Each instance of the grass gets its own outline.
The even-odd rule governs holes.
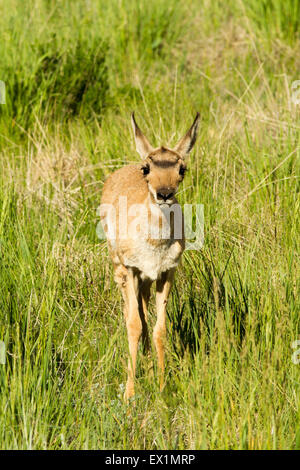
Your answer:
[[[300,366],[292,362],[292,342],[299,339],[299,201],[300,108],[292,100],[292,82],[300,78],[299,1],[200,1],[182,0],[66,2],[10,0],[0,19],[1,30],[5,43],[0,66],[0,79],[6,83],[6,105],[0,105],[0,137],[1,159],[0,186],[0,338],[6,343],[6,365],[0,365],[0,448],[5,449],[300,449]],[[96,236],[97,213],[103,181],[112,170],[137,159],[128,118],[132,109],[152,143],[174,144],[191,122],[197,109],[202,113],[199,136],[180,195],[181,202],[204,203],[205,225],[205,244],[200,252],[186,252],[177,276],[168,309],[167,372],[165,390],[159,394],[157,379],[148,376],[146,359],[139,355],[136,401],[128,408],[122,398],[126,378],[127,342],[120,295],[115,286],[106,247]],[[152,298],[151,326],[155,322],[154,302]]]

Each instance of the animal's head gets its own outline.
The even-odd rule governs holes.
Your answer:
[[[199,120],[199,112],[196,117],[191,127],[184,136],[173,149],[162,146],[158,148],[154,149],[151,145],[138,126],[132,112],[132,125],[134,133],[136,148],[142,159],[141,171],[148,184],[148,188],[156,203],[161,205],[174,203],[174,199],[180,183],[183,180],[186,169],[186,163],[185,159],[187,155],[192,149],[195,143],[197,135],[197,131]]]

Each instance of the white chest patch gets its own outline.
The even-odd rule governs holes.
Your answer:
[[[179,262],[182,251],[182,247],[178,240],[170,239],[168,234],[169,228],[168,219],[156,204],[151,204],[150,207],[151,216],[149,221],[149,213],[140,214],[136,220],[141,229],[139,238],[135,238],[134,245],[134,251],[130,256],[126,256],[126,266],[135,267],[141,271],[142,278],[148,278],[155,281],[161,273],[177,266]],[[147,239],[150,234],[152,238],[159,240],[158,244],[151,244]],[[159,219],[163,222],[163,230],[159,225]]]
[[[182,247],[177,240],[167,241],[163,245],[155,246],[143,239],[135,240],[135,252],[124,260],[126,265],[129,266],[134,267],[140,270],[142,278],[148,278],[155,281],[161,273],[177,266],[179,262],[182,251]]]

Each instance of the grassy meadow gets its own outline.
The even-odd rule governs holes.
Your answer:
[[[0,26],[1,38],[0,80],[6,84],[6,104],[0,104],[0,338],[6,345],[6,364],[0,364],[0,449],[300,449],[300,366],[292,361],[292,343],[300,338],[299,295],[299,208],[300,105],[291,84],[300,78],[300,0],[119,0],[37,1],[1,0]],[[186,251],[177,274],[168,309],[165,389],[159,393],[156,367],[152,378],[140,348],[138,360],[135,401],[127,406],[123,399],[128,354],[127,337],[120,293],[116,288],[105,242],[97,239],[98,210],[104,178],[122,165],[139,160],[133,141],[130,119],[131,110],[153,145],[164,143],[172,147],[191,124],[197,110],[202,114],[199,135],[179,197],[181,202],[204,204],[205,242],[202,251]],[[150,306],[151,331],[155,320],[154,296]]]

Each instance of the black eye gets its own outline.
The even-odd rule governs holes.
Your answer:
[[[142,167],[143,174],[144,176],[148,175],[150,171],[150,167],[147,165],[146,165]]]
[[[181,165],[179,170],[179,174],[182,176],[184,176],[186,171],[186,168],[182,165]]]

